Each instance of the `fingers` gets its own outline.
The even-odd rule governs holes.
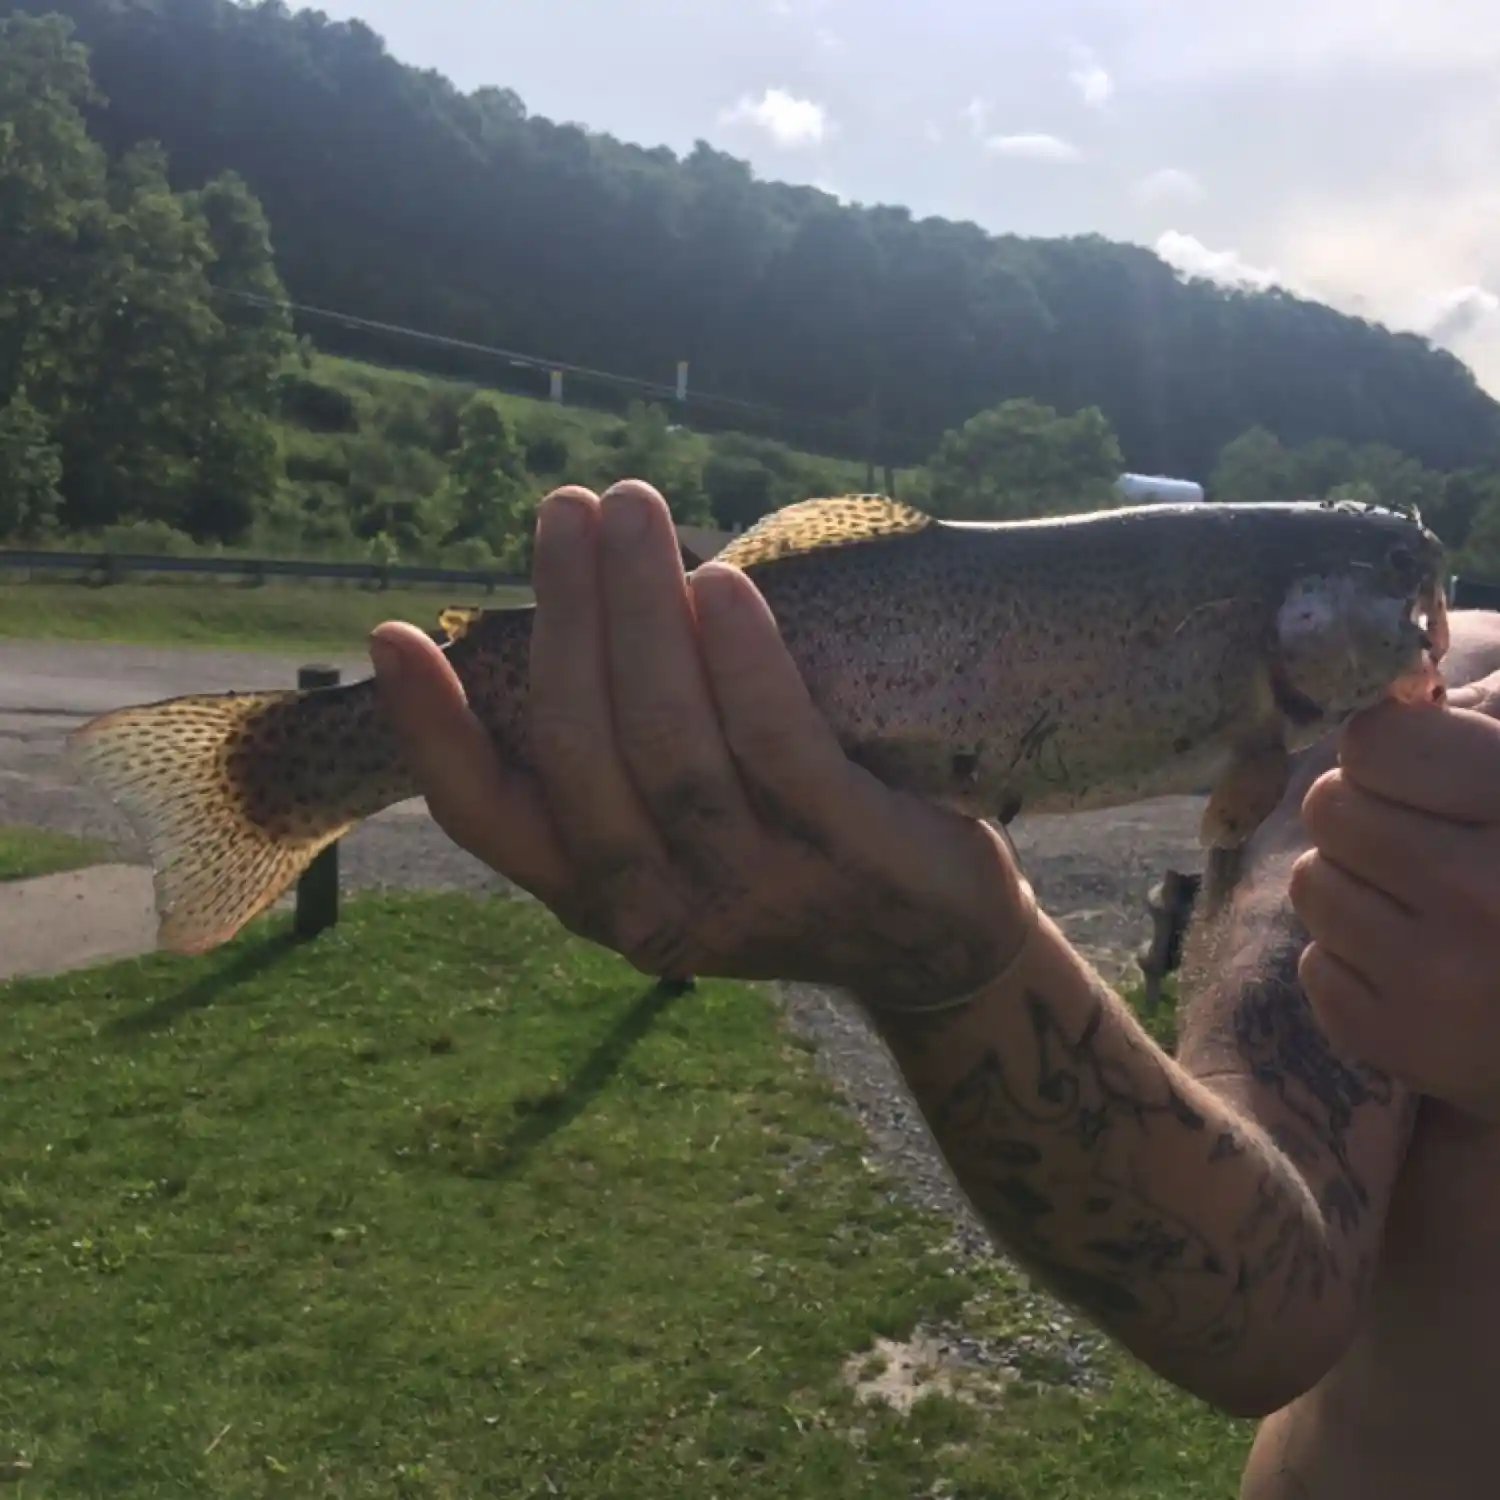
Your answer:
[[[530,703],[533,752],[554,824],[585,881],[608,882],[617,872],[661,856],[661,849],[616,744],[599,565],[599,501],[589,491],[570,488],[549,494],[539,511],[533,570],[536,612],[532,635]]]
[[[694,615],[669,510],[660,495],[647,485],[624,481],[602,497],[600,528],[602,586],[607,620],[607,652],[618,743],[627,768],[665,846],[682,868],[703,881],[732,881],[755,845],[756,827],[723,736],[702,668]]]
[[[433,818],[456,843],[523,888],[544,899],[565,887],[568,866],[532,779],[504,768],[487,733],[469,708],[462,687],[445,656],[428,635],[408,624],[388,621],[372,633],[370,651],[382,704]]]
[[[1447,700],[1451,708],[1481,712],[1491,719],[1500,718],[1500,671],[1479,680],[1450,690]]]
[[[1304,949],[1299,960],[1298,975],[1303,989],[1334,1051],[1373,1066],[1384,1066],[1389,1048],[1387,1014],[1365,977],[1315,942]]]
[[[851,822],[851,800],[857,800],[855,771],[823,716],[818,711],[797,668],[786,649],[768,606],[749,578],[735,568],[711,562],[696,570],[690,583],[709,686],[726,737],[744,778],[758,791],[757,805],[781,825],[778,830],[817,844],[837,842]]]
[[[1353,781],[1344,770],[1335,770],[1318,777],[1302,803],[1302,820],[1313,845],[1331,862],[1415,912],[1426,910],[1465,873],[1475,857],[1473,831],[1374,795]]]
[[[1363,789],[1385,799],[1454,822],[1468,824],[1500,824],[1500,722],[1470,709],[1415,707],[1385,703],[1354,717],[1344,728],[1340,741],[1340,766]]]
[[[1379,890],[1359,880],[1316,851],[1308,851],[1293,866],[1289,888],[1290,900],[1315,944],[1360,976],[1374,993],[1404,986],[1414,956],[1422,946],[1422,936],[1412,912]]]
[[[724,732],[764,828],[816,851],[863,885],[890,893],[908,889],[912,902],[936,908],[984,910],[1000,942],[1020,907],[1020,876],[1001,839],[982,823],[892,792],[870,773],[852,763],[812,698],[765,601],[750,578],[731,566],[709,563],[694,571],[691,586],[709,684]]]

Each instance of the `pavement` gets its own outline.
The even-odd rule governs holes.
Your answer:
[[[0,885],[0,983],[17,977],[50,975],[153,952],[157,944],[151,871],[142,865],[110,864]]]
[[[120,853],[117,862],[32,880],[0,883],[0,982],[21,976],[53,974],[155,951],[156,927],[151,872],[132,828],[107,801],[77,780],[62,751],[65,734],[94,714],[186,693],[291,686],[304,660],[251,652],[0,640],[0,825],[38,826],[105,841]],[[422,802],[414,800],[387,811],[372,830],[377,866],[423,865],[400,835],[418,821],[426,826],[428,847],[437,841]],[[432,870],[433,885],[481,883],[470,870]],[[368,675],[368,658],[333,659],[348,681]],[[392,884],[354,860],[356,885]],[[404,846],[393,853],[380,846],[393,837]],[[371,837],[358,846],[368,855]]]

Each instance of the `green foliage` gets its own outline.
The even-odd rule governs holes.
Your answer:
[[[110,855],[109,847],[97,841],[81,839],[50,831],[15,825],[0,825],[0,883],[49,875],[82,868],[104,862]]]
[[[927,465],[927,502],[935,514],[952,519],[998,520],[1081,512],[1121,503],[1111,486],[1124,467],[1118,442],[1104,414],[1093,406],[1066,417],[1032,400],[1012,400],[970,418],[960,429],[947,433]]]
[[[278,480],[271,422],[272,378],[286,355],[285,320],[264,214],[241,180],[221,174],[193,193],[174,193],[160,148],[135,144],[110,165],[86,131],[84,109],[97,104],[84,52],[59,18],[13,15],[0,25],[0,242],[5,260],[0,282],[0,465],[19,493],[6,501],[0,532],[27,536],[57,523],[76,531],[127,519],[163,521],[201,538],[224,540],[242,535]]]
[[[482,541],[492,555],[508,557],[519,572],[527,570],[537,497],[525,469],[523,453],[507,413],[492,395],[480,392],[461,411],[458,421],[458,446],[451,458],[441,500],[452,520],[446,540],[458,542]]]
[[[0,535],[31,541],[46,537],[55,528],[62,506],[60,488],[63,472],[62,456],[45,417],[27,398],[24,388],[17,388],[0,411]]]
[[[370,28],[265,0],[0,0],[0,8],[49,6],[75,19],[111,105],[98,127],[114,155],[143,139],[164,142],[183,181],[203,182],[228,169],[241,173],[271,214],[283,277],[300,302],[665,383],[681,357],[693,362],[693,386],[783,409],[857,456],[872,429],[883,461],[911,465],[976,412],[1022,396],[1067,413],[1097,405],[1118,435],[1130,470],[1204,478],[1227,442],[1258,424],[1293,448],[1325,435],[1356,445],[1385,442],[1435,468],[1454,470],[1492,462],[1500,442],[1500,410],[1449,353],[1281,291],[1247,292],[1183,279],[1150,250],[1098,238],[1022,239],[889,206],[845,206],[818,189],[758,180],[746,164],[699,141],[682,156],[534,115],[510,89],[485,87],[467,95],[438,74],[398,63]],[[341,352],[397,365],[413,360],[410,342],[364,328],[328,328]],[[453,350],[448,370],[465,379],[493,379],[493,365]],[[598,246],[608,245],[608,274],[601,274]]]

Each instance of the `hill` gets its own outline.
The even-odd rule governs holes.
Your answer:
[[[1500,453],[1500,410],[1458,360],[1426,343],[1281,292],[1248,293],[1182,280],[1152,252],[1097,237],[1033,241],[885,207],[846,206],[816,190],[757,180],[746,164],[700,143],[684,158],[529,114],[518,95],[500,87],[464,94],[439,75],[400,64],[371,29],[268,2],[243,6],[221,0],[0,0],[0,10],[58,11],[74,21],[108,105],[95,111],[90,128],[115,156],[145,138],[165,145],[174,186],[197,185],[230,168],[248,182],[273,226],[277,266],[291,297],[304,303],[670,385],[678,358],[691,360],[694,387],[796,412],[808,430],[872,436],[882,462],[917,463],[973,412],[1024,395],[1068,413],[1096,405],[1109,419],[1131,468],[1205,477],[1228,442],[1257,425],[1291,448],[1320,439],[1387,445],[1442,471],[1490,464]],[[325,348],[409,361],[376,331],[319,327]],[[494,379],[485,362],[452,350],[451,371]]]

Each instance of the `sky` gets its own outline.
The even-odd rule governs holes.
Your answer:
[[[1467,361],[1488,390],[1500,397],[1500,5],[1484,0],[798,0],[332,0],[317,7],[336,19],[363,19],[402,61],[442,71],[464,90],[490,84],[515,90],[533,113],[684,152],[699,138],[752,163],[760,177],[817,185],[853,202],[902,204],[917,214],[972,220],[995,232],[1047,235],[1091,232],[1152,247],[1177,268],[1229,282],[1276,284],[1398,328],[1423,332]]]

